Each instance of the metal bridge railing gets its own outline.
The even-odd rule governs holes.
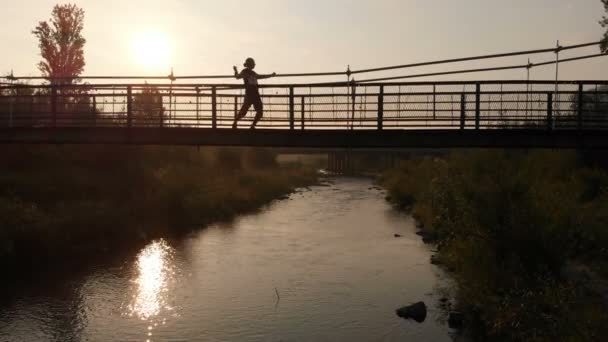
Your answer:
[[[260,88],[265,109],[264,117],[257,127],[271,129],[298,130],[324,129],[349,130],[480,129],[518,129],[565,130],[608,129],[608,82],[588,81],[566,81],[557,83],[549,81],[485,81],[481,82],[442,82],[341,84],[331,85],[267,85]],[[230,128],[244,98],[244,88],[235,85],[102,84],[96,85],[39,86],[17,85],[0,87],[0,127],[157,127]],[[250,114],[239,123],[240,128],[249,127],[255,114],[252,107]]]

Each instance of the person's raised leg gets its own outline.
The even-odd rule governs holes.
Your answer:
[[[253,102],[254,108],[256,111],[256,115],[252,124],[251,129],[255,129],[255,127],[260,120],[262,119],[263,115],[263,104],[260,98],[259,97]]]
[[[237,122],[246,116],[247,113],[252,104],[252,102],[247,98],[245,98],[244,102],[239,112],[235,118],[232,128],[235,129],[237,128]]]

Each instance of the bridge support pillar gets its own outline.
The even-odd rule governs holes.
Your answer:
[[[328,153],[327,158],[327,170],[331,173],[340,175],[349,174],[353,174],[355,170],[355,159],[352,153],[348,151],[346,152],[334,152]]]
[[[335,170],[334,170],[336,174],[341,174],[342,161],[341,156],[339,153],[336,153],[335,156],[336,161],[335,162]]]
[[[395,153],[389,153],[388,155],[388,159],[387,168],[390,169],[394,168],[396,165],[396,157]]]
[[[336,171],[336,157],[335,153],[331,152],[327,154],[327,168],[328,172],[333,173],[337,172]]]

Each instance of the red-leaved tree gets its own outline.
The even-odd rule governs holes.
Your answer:
[[[64,77],[76,79],[83,71],[85,66],[84,53],[85,38],[81,34],[84,24],[84,10],[73,4],[65,4],[63,5],[57,5],[53,8],[52,15],[49,21],[44,21],[40,22],[32,33],[38,38],[41,55],[43,59],[38,65],[38,67],[45,77],[53,78]],[[71,83],[72,79],[59,83]]]
[[[54,6],[50,20],[40,22],[32,32],[38,38],[42,59],[38,66],[44,77],[48,78],[51,84],[60,87],[53,90],[44,89],[40,92],[54,92],[56,105],[55,117],[63,125],[77,126],[82,125],[89,126],[94,124],[97,110],[90,96],[88,87],[74,84],[80,82],[79,77],[85,68],[84,47],[86,41],[82,34],[84,23],[84,10],[73,4],[64,4]],[[51,102],[46,103],[48,112],[51,107]]]

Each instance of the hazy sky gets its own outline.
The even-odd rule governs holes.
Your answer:
[[[241,66],[246,56],[256,57],[259,72],[308,72],[345,70],[348,63],[354,69],[525,49],[553,47],[558,39],[564,44],[589,42],[601,39],[602,29],[598,23],[604,13],[600,0],[252,0],[163,0],[71,0],[86,10],[84,35],[87,40],[85,75],[154,74],[167,75],[172,64],[177,75],[231,73],[231,65]],[[16,75],[38,75],[36,64],[40,59],[36,38],[30,33],[39,21],[48,19],[56,0],[0,0],[2,15],[0,22],[0,40],[4,50],[0,55],[0,72],[5,73],[13,69]],[[151,31],[165,37],[171,50],[166,67],[147,67],[135,51],[138,37]],[[561,66],[561,79],[608,79],[608,57]],[[524,64],[527,56],[485,62],[398,71],[399,75],[403,74],[494,65]],[[441,79],[522,79],[526,75],[524,70],[445,77]],[[553,66],[533,70],[532,77],[538,79],[555,77]],[[567,56],[598,52],[597,47],[563,55]],[[553,54],[532,56],[538,62],[554,58]]]

